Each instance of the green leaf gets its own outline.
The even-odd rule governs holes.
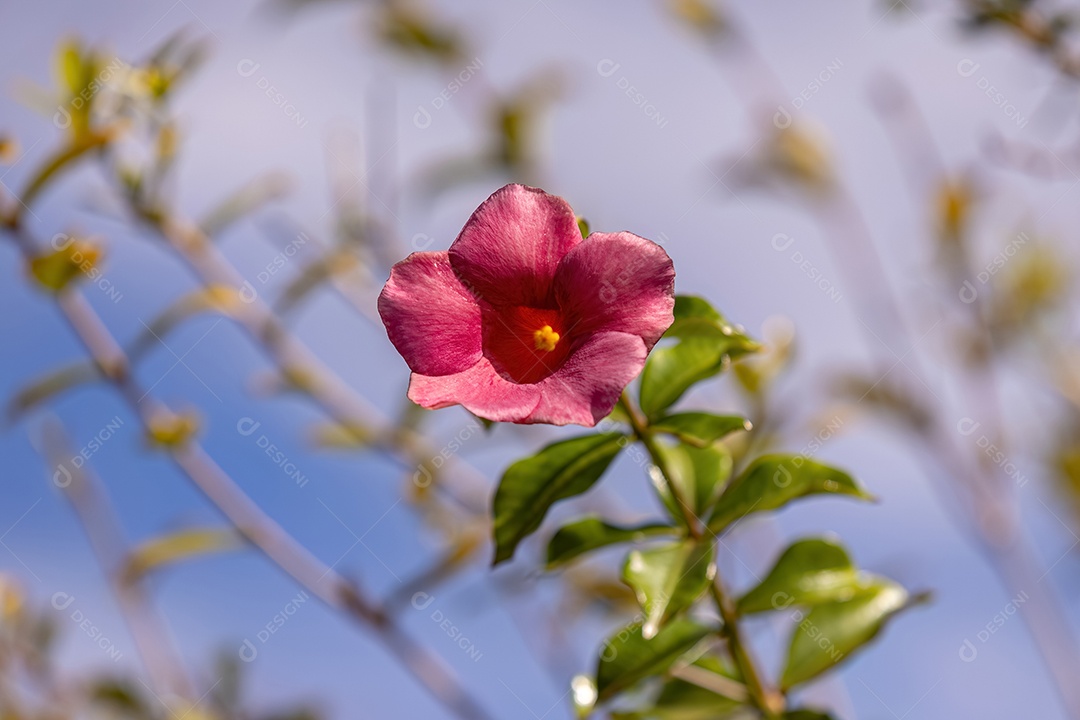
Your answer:
[[[737,416],[722,416],[704,412],[689,412],[664,416],[651,424],[651,430],[673,435],[683,442],[699,447],[705,447],[714,443],[732,432],[739,431],[748,431],[752,429],[751,423],[744,418]]]
[[[880,579],[849,600],[815,606],[804,617],[800,612],[795,616],[799,623],[793,634],[788,654],[787,664],[782,674],[781,687],[785,690],[814,678],[838,664],[875,637],[890,618],[908,606],[908,595],[904,588],[888,580]]]
[[[729,717],[737,709],[745,707],[744,703],[712,691],[700,685],[678,678],[674,678],[665,682],[662,690],[650,707],[633,711],[611,713],[612,720],[716,720]],[[699,670],[703,673],[711,672],[707,670]],[[696,663],[688,668],[696,668]]]
[[[643,550],[634,550],[628,556],[622,572],[623,581],[632,588],[646,616],[642,631],[642,637],[647,640],[655,636],[665,619],[692,605],[706,590],[714,574],[712,543],[687,539],[681,541]]]
[[[682,656],[714,630],[689,619],[676,619],[662,627],[656,636],[647,640],[642,635],[641,625],[636,623],[625,628],[607,640],[598,662],[596,674],[596,685],[599,701],[603,701],[620,692],[633,686],[644,678],[663,673]]]
[[[763,581],[744,595],[737,603],[738,611],[743,614],[771,611],[794,605],[807,606],[850,598],[865,586],[864,580],[841,545],[826,539],[812,538],[795,542],[784,551]]]
[[[673,312],[674,320],[672,325],[665,334],[665,337],[685,338],[698,337],[708,337],[724,341],[730,345],[734,353],[740,355],[759,350],[759,345],[744,334],[741,329],[729,323],[723,315],[713,308],[708,301],[698,296],[681,295],[675,297],[675,304]]]
[[[97,365],[91,362],[79,362],[51,372],[21,389],[11,400],[8,407],[9,418],[16,419],[28,411],[72,388],[92,382],[103,377]]]
[[[89,700],[94,705],[99,705],[110,711],[121,714],[121,717],[139,718],[152,716],[152,710],[140,696],[137,689],[126,680],[108,679],[103,679],[93,683],[89,688]]]
[[[714,720],[719,717],[724,717],[745,704],[737,697],[730,697],[718,690],[718,686],[731,685],[745,696],[745,687],[737,678],[737,673],[727,668],[715,657],[704,656],[682,670],[679,676],[666,682],[654,705],[654,713],[665,720]]]
[[[127,583],[134,582],[148,573],[164,566],[204,555],[233,549],[243,544],[242,538],[234,528],[191,528],[154,538],[139,545],[129,553],[121,575]]]
[[[677,296],[674,311],[674,322],[665,334],[665,338],[675,338],[681,340],[677,344],[654,349],[642,373],[640,392],[640,405],[646,415],[653,418],[676,402],[693,384],[720,374],[730,359],[758,350],[759,346],[731,324],[705,300],[691,296]]]
[[[547,553],[547,568],[552,569],[591,551],[615,544],[627,542],[639,542],[648,537],[674,534],[675,528],[669,525],[658,523],[645,524],[632,527],[622,527],[609,524],[597,517],[587,517],[572,522],[559,529],[549,542]]]
[[[664,681],[661,690],[654,700],[643,707],[630,711],[611,713],[612,720],[717,720],[721,718],[736,717],[731,713],[745,706],[746,688],[735,671],[727,667],[716,656],[704,655],[690,664],[671,669],[673,677]]]
[[[73,96],[78,95],[86,85],[85,73],[80,44],[74,40],[69,40],[59,46],[56,62],[59,79],[67,91]]]
[[[675,345],[659,347],[653,350],[642,373],[640,395],[641,409],[651,418],[675,403],[692,385],[719,374],[724,367],[726,356],[721,347],[711,340],[702,338],[692,338]]]
[[[849,474],[798,455],[768,455],[757,459],[724,490],[707,525],[712,532],[720,533],[734,522],[751,513],[780,508],[791,501],[808,495],[819,494],[847,495],[864,500],[872,500],[872,496],[862,489]]]
[[[720,445],[701,448],[685,445],[660,445],[659,449],[663,456],[672,482],[691,507],[691,511],[698,517],[704,516],[716,501],[721,489],[730,476],[733,464],[731,454]],[[682,514],[670,492],[669,488],[658,469],[650,471],[650,477],[663,503],[673,518],[682,522]]]
[[[819,711],[805,708],[788,711],[782,716],[782,720],[833,720],[832,716],[826,713]]]
[[[629,425],[630,423],[630,417],[622,403],[621,402],[616,404],[611,413],[602,421],[601,426],[606,427],[605,423],[615,423]]]
[[[548,446],[535,455],[521,460],[510,466],[504,474],[495,495],[493,507],[494,525],[493,529],[496,548],[494,565],[511,558],[520,541],[539,527],[548,509],[557,501],[584,493],[598,480],[627,442],[622,433],[604,433],[583,436],[555,443]]]

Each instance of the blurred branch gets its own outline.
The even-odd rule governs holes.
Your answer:
[[[971,462],[955,442],[944,440],[954,436],[952,423],[943,416],[941,405],[930,392],[917,347],[920,340],[910,335],[870,230],[856,202],[839,178],[829,173],[825,184],[782,167],[790,175],[784,179],[807,197],[810,214],[818,222],[836,261],[866,307],[873,309],[872,324],[860,321],[868,342],[875,348],[876,364],[882,379],[910,354],[910,361],[904,363],[919,382],[906,386],[902,392],[917,400],[918,407],[934,409],[927,424],[914,429],[924,452],[918,454],[923,463],[930,461],[963,489],[974,510],[973,536],[1005,588],[1012,592],[1027,591],[1032,597],[1032,608],[1021,613],[1070,717],[1080,718],[1080,689],[1073,680],[1080,672],[1080,649],[1055,592],[1038,581],[1042,564],[1022,532],[1015,532],[1016,517],[992,468],[971,466]],[[728,15],[722,37],[712,41],[740,51],[740,59],[747,65],[735,71],[724,62],[720,65],[754,120],[760,118],[757,108],[784,107],[777,102],[787,97],[780,80]],[[985,367],[980,381],[963,383],[967,401],[974,407],[985,407],[985,401],[995,402],[988,386],[995,383],[990,367]],[[786,125],[774,123],[781,130],[774,138],[791,132],[789,115]],[[759,83],[747,83],[746,77],[759,78]],[[790,143],[781,150],[792,152]],[[933,146],[922,140],[921,148]],[[814,155],[815,163],[825,160]],[[803,152],[796,159],[809,157]],[[996,409],[992,417],[1001,417]]]
[[[249,282],[245,280],[211,240],[198,226],[171,214],[159,205],[153,205],[133,194],[126,193],[132,212],[156,232],[185,263],[207,290],[227,288],[233,294],[229,315],[245,330],[253,342],[261,346],[280,374],[308,396],[361,445],[371,444],[395,457],[408,469],[415,469],[439,453],[421,434],[394,425],[360,395],[289,330]],[[446,461],[454,476],[465,478],[478,488],[486,485],[486,479],[458,458],[452,458]],[[474,517],[482,517],[487,504],[452,494],[454,498]]]
[[[98,480],[86,465],[77,468],[69,467],[67,459],[73,456],[68,450],[70,445],[59,421],[51,418],[43,427],[43,451],[50,468],[64,468],[66,484],[62,485],[64,494],[74,510],[134,639],[155,693],[163,697],[176,696],[191,704],[199,695],[185,669],[165,620],[150,601],[142,581],[125,579],[123,570],[128,553],[128,546],[121,529],[121,525]]]
[[[1000,28],[1031,47],[1035,52],[1046,57],[1065,76],[1071,79],[1080,79],[1080,57],[1070,50],[1066,32],[1074,26],[1074,18],[1064,11],[1054,14],[1046,13],[1030,0],[967,0],[961,4],[970,14],[963,19],[966,27],[974,32],[993,27]]]
[[[279,567],[323,602],[373,631],[383,644],[439,702],[460,718],[487,718],[486,712],[461,686],[443,663],[401,630],[377,604],[367,598],[358,587],[319,560],[258,507],[189,434],[164,448],[177,466],[238,529],[245,537]],[[127,402],[150,437],[158,434],[162,420],[176,416],[140,386],[130,371],[127,357],[100,318],[77,290],[68,287],[56,294],[56,301],[65,319],[110,382]],[[5,225],[28,264],[38,255],[36,245],[16,216]]]

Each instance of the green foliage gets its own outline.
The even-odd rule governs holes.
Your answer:
[[[745,691],[731,670],[723,666],[718,659],[712,656],[704,656],[682,670],[681,677],[666,679],[656,697],[645,707],[633,711],[612,713],[613,720],[713,720],[727,717],[735,711],[745,707],[745,702],[717,691],[716,687],[728,687],[732,690]],[[694,677],[693,683],[682,677]]]
[[[798,624],[793,633],[789,649],[787,662],[781,678],[781,688],[787,689],[816,677],[847,658],[877,635],[888,620],[908,605],[908,594],[902,587],[890,581],[882,579],[871,584],[851,599],[815,606],[804,617],[800,612],[796,617]]]
[[[596,673],[596,687],[598,701],[602,702],[615,694],[632,687],[645,678],[663,673],[713,631],[711,628],[688,619],[677,619],[662,627],[658,633],[650,639],[644,638],[641,623],[635,623],[621,630],[606,641],[598,662]]]
[[[671,616],[691,606],[705,591],[714,574],[712,542],[687,539],[643,550],[634,550],[628,556],[623,568],[623,580],[633,589],[646,618],[642,630],[642,637],[647,640],[655,636],[662,623]]]
[[[749,514],[777,509],[796,499],[815,494],[843,495],[865,500],[873,499],[851,476],[844,472],[801,456],[781,455],[770,455],[759,458],[729,484],[721,496],[708,523],[709,530],[716,533],[722,532],[735,522]]]
[[[22,388],[9,402],[8,413],[12,420],[17,419],[27,412],[73,388],[81,386],[100,379],[101,374],[96,364],[89,362],[78,362],[53,371]]]
[[[829,539],[811,538],[795,542],[784,551],[764,580],[740,598],[736,607],[741,614],[765,612],[782,608],[792,604],[805,606],[849,598],[862,587],[862,579],[843,546]]]
[[[544,448],[537,454],[519,461],[510,466],[501,479],[493,503],[494,535],[496,547],[494,565],[511,558],[520,541],[539,527],[548,509],[557,501],[583,493],[595,483],[626,444],[626,437],[619,433],[603,433],[584,436],[555,443]]]
[[[632,589],[643,614],[606,643],[594,680],[575,678],[574,694],[580,715],[651,678],[652,698],[635,709],[613,711],[611,717],[623,720],[707,720],[747,708],[773,708],[736,625],[747,614],[788,610],[797,623],[781,685],[772,692],[783,694],[792,686],[812,679],[863,646],[878,633],[886,620],[907,605],[907,592],[891,581],[860,572],[838,541],[815,537],[795,542],[782,553],[764,580],[737,599],[727,599],[717,572],[713,539],[750,514],[777,510],[800,498],[815,495],[845,496],[865,500],[872,498],[849,474],[801,455],[770,454],[755,458],[733,479],[735,456],[724,440],[733,432],[752,432],[752,425],[742,416],[701,412],[663,413],[693,384],[719,373],[730,357],[753,352],[758,347],[700,298],[679,297],[670,336],[678,343],[653,353],[641,382],[641,412],[626,394],[608,420],[628,426],[652,460],[647,474],[674,524],[654,522],[624,528],[592,515],[559,528],[547,546],[547,567],[551,570],[599,549],[625,543],[646,543],[659,536],[676,536],[665,542],[631,549],[622,568],[622,581]],[[580,437],[559,443],[513,465],[504,476],[495,499],[496,563],[510,557],[518,542],[538,527],[550,506],[559,499],[584,492],[597,481],[629,438],[619,434]],[[710,633],[726,640],[727,655],[737,667],[733,676],[714,656],[683,657]],[[692,619],[694,607],[710,593],[727,627],[710,629]],[[830,720],[815,709],[796,709],[781,715],[790,720]]]
[[[752,424],[743,417],[730,415],[716,415],[705,412],[687,412],[663,416],[649,425],[654,431],[672,435],[682,442],[699,447],[706,447],[715,443],[732,432],[752,430]]]
[[[721,446],[699,447],[681,444],[677,445],[658,445],[657,449],[663,457],[669,478],[658,471],[653,473],[653,485],[671,516],[681,520],[682,514],[671,491],[672,484],[682,499],[689,504],[690,511],[696,516],[704,516],[716,501],[721,489],[730,476],[733,465],[731,454]]]
[[[549,542],[547,553],[547,566],[549,570],[561,566],[586,553],[615,544],[641,541],[649,537],[668,535],[675,533],[675,527],[660,523],[651,523],[630,527],[621,527],[610,524],[597,517],[587,517],[572,522],[559,529]]]
[[[642,373],[640,387],[640,402],[642,410],[652,419],[676,402],[692,385],[717,375],[724,369],[730,360],[757,350],[758,345],[732,325],[703,299],[692,296],[677,296],[674,312],[674,321],[664,337],[678,339],[675,345],[663,345],[654,349]]]
[[[190,528],[174,532],[145,541],[130,552],[121,573],[123,581],[130,584],[137,582],[144,576],[161,568],[184,561],[233,549],[242,545],[242,539],[238,532],[231,528]]]

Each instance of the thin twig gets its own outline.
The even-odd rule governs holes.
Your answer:
[[[118,518],[99,480],[86,464],[74,469],[63,459],[72,455],[63,451],[68,444],[58,420],[53,419],[45,425],[43,449],[48,463],[55,468],[63,464],[71,475],[63,489],[78,518],[92,550],[107,579],[108,583],[135,642],[155,693],[163,697],[177,696],[191,702],[198,697],[164,618],[150,601],[142,581],[123,578],[123,568],[129,549]]]
[[[480,704],[469,695],[444,664],[400,629],[378,605],[363,595],[359,588],[319,560],[259,508],[203,449],[194,438],[166,450],[171,459],[252,544],[301,585],[326,604],[374,631],[382,643],[425,688],[430,694],[458,717],[472,719],[489,717]],[[111,383],[116,387],[149,435],[156,419],[171,412],[141,388],[130,371],[125,353],[80,292],[69,288],[58,294],[56,299],[66,321]],[[36,246],[18,219],[5,225],[27,262],[37,256]]]

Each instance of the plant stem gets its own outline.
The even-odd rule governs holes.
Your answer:
[[[625,390],[619,399],[619,404],[627,414],[634,435],[646,448],[658,473],[662,476],[663,480],[680,512],[684,523],[691,537],[698,539],[702,537],[703,531],[698,518],[681,490],[673,480],[667,461],[648,426],[648,421],[636,408]]]
[[[738,624],[738,615],[732,603],[725,593],[717,567],[710,590],[723,623],[720,633],[726,641],[731,655],[746,686],[750,702],[768,719],[778,718],[783,711],[785,703],[783,695],[776,690],[768,688],[764,682]],[[648,426],[648,421],[634,405],[625,390],[618,402],[626,413],[635,436],[646,448],[656,469],[662,476],[665,483],[681,512],[689,534],[695,539],[702,540],[708,529],[702,526],[678,486],[674,483],[664,456]]]
[[[766,718],[777,718],[783,712],[785,701],[783,696],[779,691],[768,688],[761,678],[747,643],[738,624],[738,615],[730,599],[727,595],[717,572],[710,587],[710,591],[723,621],[721,633],[727,641],[730,652],[746,686],[752,702],[763,714]]]

